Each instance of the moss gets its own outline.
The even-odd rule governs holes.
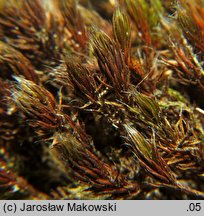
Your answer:
[[[0,176],[0,199],[7,199],[203,199],[204,151],[204,137],[203,92],[204,88],[203,65],[203,6],[200,0],[176,1],[121,0],[116,3],[107,0],[93,1],[57,0],[59,1],[21,0],[16,5],[13,0],[0,3]]]

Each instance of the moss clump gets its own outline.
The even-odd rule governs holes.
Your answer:
[[[0,3],[0,176],[0,199],[200,199],[204,198],[204,134],[203,130],[204,122],[204,73],[203,69],[204,9],[201,0],[173,1],[150,0],[91,1],[59,0],[55,1],[31,0],[11,0]]]

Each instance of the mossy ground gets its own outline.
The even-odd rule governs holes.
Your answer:
[[[0,1],[0,175],[0,199],[204,199],[204,193],[204,92],[204,4],[202,0],[181,0],[177,1],[143,0],[94,1],[90,0],[45,0]]]

